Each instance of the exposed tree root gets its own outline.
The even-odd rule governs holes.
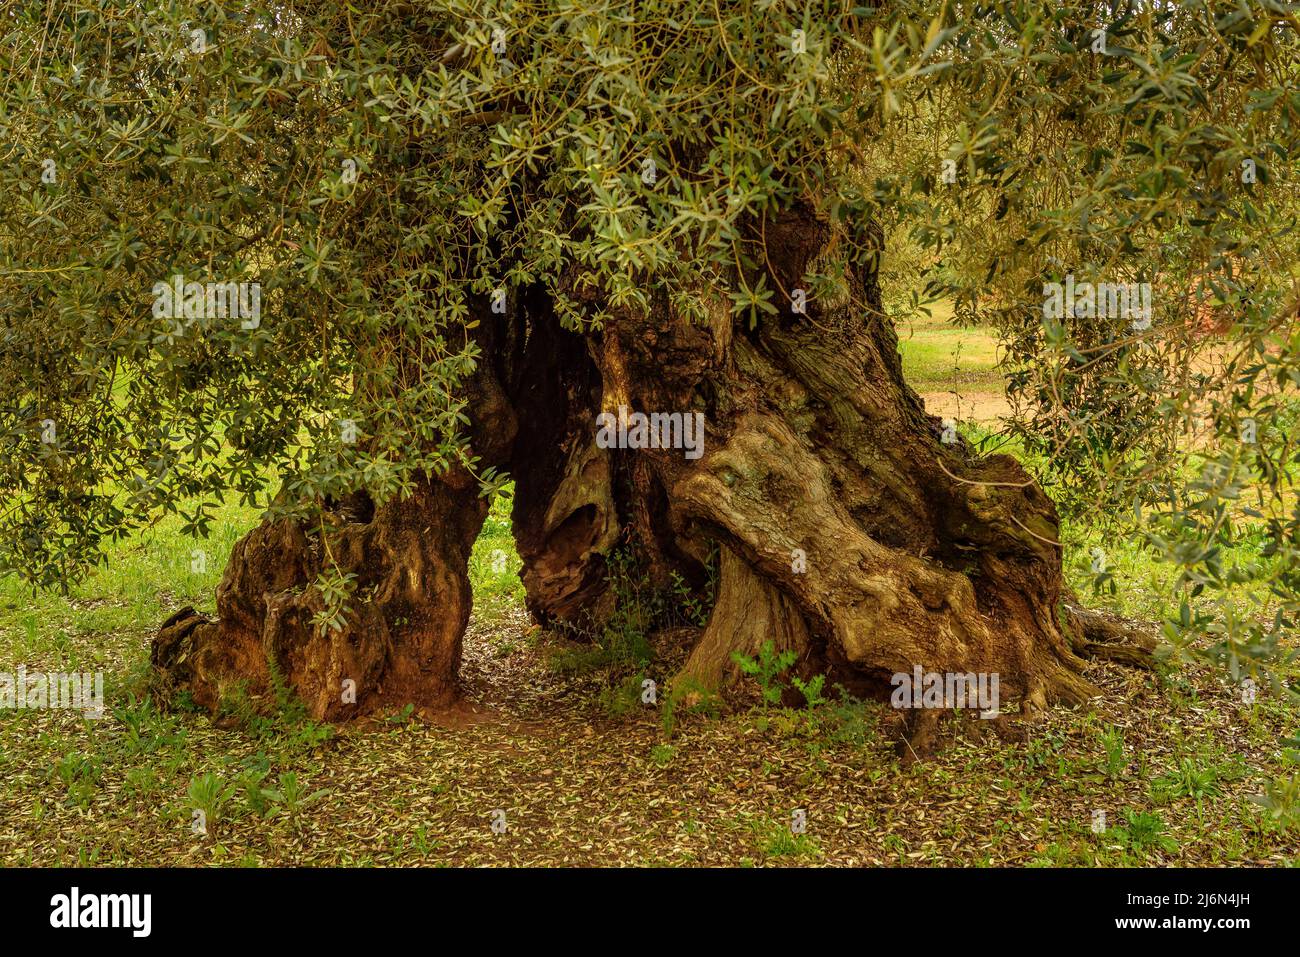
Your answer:
[[[1083,658],[1109,661],[1123,665],[1157,672],[1161,670],[1159,659],[1155,656],[1156,640],[1119,618],[1094,610],[1084,608],[1073,602],[1062,602],[1064,622],[1073,652]]]

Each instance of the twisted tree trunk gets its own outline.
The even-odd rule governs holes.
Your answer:
[[[1097,692],[1083,677],[1060,621],[1061,555],[1053,503],[1009,456],[979,457],[959,439],[948,443],[903,378],[894,330],[883,314],[873,273],[860,268],[842,302],[809,301],[804,315],[792,310],[791,292],[832,242],[835,231],[803,206],[754,226],[770,286],[782,291],[784,310],[751,329],[735,320],[722,290],[701,290],[712,319],[693,325],[657,293],[649,315],[617,311],[599,334],[583,337],[560,328],[543,289],[528,290],[512,318],[483,315],[484,359],[471,387],[475,450],[486,463],[509,469],[517,484],[514,524],[530,611],[541,622],[598,625],[613,607],[604,560],[620,542],[637,551],[653,583],[665,584],[674,572],[697,584],[709,549],[720,548],[720,597],[680,677],[716,689],[734,677],[732,652],[754,655],[766,642],[796,652],[801,674],[823,673],[855,693],[883,695],[898,672],[997,673],[1002,690],[1030,706],[1082,700]],[[233,679],[265,684],[271,659],[317,717],[340,718],[390,705],[442,706],[453,697],[462,634],[469,614],[468,554],[487,510],[468,475],[454,473],[423,484],[412,498],[376,510],[356,509],[323,537],[286,523],[263,525],[237,546],[218,593],[217,621],[183,615],[165,624],[155,644],[154,661],[165,678],[210,706]],[[704,416],[704,454],[691,458],[683,448],[602,448],[597,415],[620,410]],[[307,586],[318,570],[325,540],[339,566],[359,574],[365,600],[343,631],[321,637],[309,623],[319,600]],[[576,272],[559,292],[581,302],[590,288]],[[356,681],[357,703],[341,702],[343,679]]]
[[[793,313],[789,296],[834,235],[809,209],[796,208],[755,230],[769,267],[769,285],[785,292],[787,308],[752,332],[735,326],[722,301],[709,328],[689,324],[662,302],[652,316],[620,316],[591,344],[604,381],[606,410],[624,403],[642,411],[703,411],[707,425],[706,453],[694,462],[675,449],[621,453],[646,457],[668,495],[670,524],[689,539],[711,539],[723,547],[721,596],[707,629],[683,671],[707,685],[717,685],[728,671],[731,650],[751,654],[763,641],[798,651],[804,672],[824,672],[852,690],[881,692],[894,672],[997,672],[1003,689],[1035,707],[1054,700],[1077,703],[1097,692],[1084,678],[1060,623],[1061,555],[1054,505],[1015,461],[1003,455],[980,459],[962,441],[941,442],[941,429],[903,379],[895,334],[882,312],[873,274],[863,270],[851,278],[849,295],[841,302],[808,302],[806,315]]]
[[[360,514],[343,507],[326,513],[331,522],[313,530],[289,519],[263,523],[237,543],[217,593],[217,620],[207,620],[187,607],[163,624],[153,646],[152,662],[170,686],[188,691],[197,704],[215,710],[241,681],[253,695],[267,692],[273,677],[295,691],[316,719],[343,720],[384,707],[414,703],[425,709],[445,706],[453,700],[462,636],[468,623],[472,598],[466,569],[471,548],[488,510],[472,478],[462,473],[449,481],[425,480],[408,499],[373,509],[364,495],[355,496]],[[325,608],[321,594],[310,587],[326,563],[326,541],[331,565],[357,576],[356,588],[340,628],[320,628],[312,619]]]

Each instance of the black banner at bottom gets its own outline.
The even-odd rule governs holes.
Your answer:
[[[1300,894],[1300,870],[969,870],[941,869],[857,870],[462,870],[12,869],[0,871],[0,914],[12,940],[44,935],[82,944],[96,938],[129,946],[196,942],[196,936],[217,936],[229,945],[245,937],[261,946],[282,940],[295,946],[315,941],[334,946],[397,944],[434,927],[487,929],[495,946],[515,939],[534,946],[563,927],[566,941],[580,936],[633,946],[642,933],[652,940],[723,937],[732,947],[747,939],[764,948],[805,937],[809,930],[837,923],[898,933],[1003,933],[1050,923],[1059,940],[1184,938],[1192,933],[1230,945],[1255,932],[1284,933]]]

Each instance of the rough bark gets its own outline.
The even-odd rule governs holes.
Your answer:
[[[364,491],[339,502],[322,502],[320,523],[267,519],[236,544],[217,591],[217,618],[210,619],[187,607],[162,624],[150,654],[158,683],[165,692],[187,691],[197,705],[215,710],[239,683],[254,697],[268,693],[278,677],[316,719],[343,720],[412,704],[422,711],[441,709],[455,699],[462,636],[468,623],[472,600],[467,561],[489,506],[472,474],[457,466],[440,476],[421,479],[409,496],[376,507]],[[498,373],[513,351],[516,331],[509,320],[495,321],[484,303],[478,303],[479,341],[484,357],[465,389],[471,412],[471,446],[484,466],[505,463],[519,428]],[[312,585],[323,570],[356,576],[341,628],[322,628],[313,619],[325,608],[322,594]]]
[[[1061,587],[1061,554],[1054,505],[1015,461],[1005,456],[980,458],[960,440],[945,445],[939,424],[903,380],[895,333],[881,310],[873,275],[859,270],[843,302],[810,302],[805,316],[792,313],[788,296],[831,241],[832,229],[801,207],[764,223],[755,231],[769,265],[769,285],[785,292],[786,310],[752,330],[736,327],[721,301],[709,328],[690,324],[662,302],[648,315],[619,315],[591,345],[603,378],[605,410],[625,402],[638,411],[704,411],[707,431],[706,455],[692,462],[678,450],[655,449],[617,454],[644,456],[668,491],[672,525],[689,539],[715,539],[729,556],[714,617],[684,671],[693,678],[722,681],[732,649],[748,654],[762,635],[803,646],[801,653],[850,689],[883,691],[894,672],[998,672],[1004,694],[1019,696],[1027,707],[1054,701],[1079,702],[1097,692],[1085,679],[1056,614]],[[765,624],[747,620],[757,609]]]
[[[512,522],[529,612],[543,625],[563,627],[573,636],[591,638],[611,614],[616,597],[608,587],[607,558],[619,546],[633,552],[651,588],[667,588],[674,573],[696,587],[703,582],[705,554],[684,548],[669,521],[668,495],[650,461],[597,446],[595,421],[602,408],[603,382],[586,337],[561,328],[545,295],[535,289],[522,300],[522,314],[528,325],[527,345],[519,362],[503,378],[521,428],[510,453],[509,468],[516,482]]]
[[[592,627],[612,611],[605,584],[605,557],[617,543],[625,517],[615,502],[613,461],[607,451],[598,449],[591,424],[600,395],[599,376],[580,334],[563,330],[544,296],[534,291],[523,302],[529,328],[528,341],[509,386],[513,403],[523,423],[511,453],[510,466],[516,482],[512,521],[517,550],[521,558],[528,610],[539,622],[548,626],[563,622]]]
[[[241,680],[254,695],[268,691],[272,665],[316,719],[340,720],[411,703],[432,709],[453,701],[462,634],[468,622],[472,598],[466,571],[469,553],[488,509],[470,476],[462,474],[454,482],[424,481],[411,497],[360,515],[341,509],[326,514],[335,521],[322,532],[289,520],[263,523],[237,544],[217,593],[217,620],[208,620],[187,608],[163,624],[152,651],[153,666],[175,687],[186,689],[198,705],[215,710]],[[319,628],[312,620],[323,608],[322,595],[310,586],[327,563],[357,576],[356,588],[341,629]]]
[[[679,676],[705,687],[724,688],[734,677],[732,652],[755,655],[765,642],[796,651],[802,674],[822,673],[855,693],[885,696],[895,672],[997,672],[1004,696],[1017,696],[1027,709],[1054,701],[1079,702],[1094,694],[1058,616],[1062,587],[1056,513],[1050,500],[1015,461],[1004,456],[979,457],[962,442],[942,442],[940,425],[903,380],[897,341],[869,269],[856,270],[843,301],[809,301],[806,315],[793,314],[788,296],[834,241],[834,230],[802,205],[754,226],[753,239],[785,309],[751,329],[733,317],[722,289],[700,289],[712,319],[702,326],[679,316],[661,295],[646,315],[606,308],[614,317],[599,334],[583,336],[561,329],[541,288],[526,292],[512,317],[483,322],[484,361],[470,388],[475,451],[516,478],[514,523],[530,612],[546,624],[571,623],[592,633],[613,607],[605,559],[619,545],[635,550],[653,584],[665,585],[674,573],[698,585],[709,549],[720,548],[720,592],[710,620]],[[183,614],[164,624],[153,658],[164,679],[212,707],[231,680],[265,684],[271,659],[317,717],[334,719],[407,702],[433,709],[451,700],[470,598],[465,562],[487,508],[468,476],[456,473],[425,482],[413,498],[367,511],[364,498],[335,509],[336,528],[322,536],[288,522],[262,525],[237,546],[219,591],[217,621]],[[619,409],[705,415],[705,454],[692,461],[679,449],[599,449],[596,415]],[[321,635],[309,624],[320,600],[307,585],[321,568],[326,541],[338,567],[358,574],[364,599],[343,632]],[[595,294],[576,272],[561,292],[578,302]],[[338,683],[348,676],[357,682],[357,705],[341,704]]]

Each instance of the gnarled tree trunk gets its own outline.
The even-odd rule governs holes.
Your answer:
[[[342,508],[325,513],[333,522],[311,530],[290,519],[263,523],[237,543],[217,593],[217,620],[207,620],[187,608],[164,623],[153,646],[153,664],[171,685],[188,691],[197,704],[215,710],[240,681],[253,693],[265,692],[271,684],[272,667],[316,719],[342,720],[385,707],[414,703],[423,708],[445,706],[454,699],[461,640],[469,619],[472,598],[466,569],[469,554],[488,509],[471,477],[462,473],[452,481],[425,481],[410,498],[374,509],[363,494],[354,497],[360,512]],[[312,619],[325,608],[321,594],[311,587],[328,559],[331,565],[358,578],[340,628],[320,627]]]
[[[856,693],[884,693],[894,672],[998,673],[1002,690],[1030,706],[1083,700],[1097,691],[1084,679],[1060,622],[1061,555],[1054,505],[1015,461],[1005,456],[979,457],[959,439],[948,443],[903,378],[895,333],[882,311],[873,273],[859,269],[843,302],[809,301],[805,315],[792,311],[790,293],[831,242],[834,230],[801,205],[754,227],[771,286],[783,292],[785,309],[751,329],[735,319],[721,290],[701,290],[712,318],[706,326],[689,322],[658,296],[649,315],[618,312],[600,333],[584,337],[559,327],[544,290],[530,289],[511,318],[484,316],[484,360],[471,388],[476,453],[516,478],[514,523],[530,610],[542,623],[599,624],[612,610],[604,560],[621,543],[636,550],[653,582],[665,585],[673,571],[698,584],[707,552],[720,548],[720,589],[715,608],[681,675],[704,687],[721,687],[734,675],[731,652],[753,655],[766,643],[796,652],[801,674],[823,673]],[[165,624],[153,650],[160,671],[204,704],[215,704],[223,684],[239,678],[265,683],[268,657],[318,717],[341,718],[387,704],[438,707],[451,699],[470,598],[465,562],[487,509],[469,477],[457,473],[424,483],[413,498],[349,516],[323,538],[289,523],[262,525],[238,545],[219,591],[217,622],[184,615]],[[704,455],[689,459],[681,448],[600,448],[596,415],[622,407],[645,413],[704,414]],[[309,622],[319,600],[310,589],[327,539],[334,562],[359,574],[364,600],[343,631],[320,636]],[[576,274],[562,293],[582,302],[590,287]],[[341,703],[340,681],[356,680],[357,704]]]
[[[217,591],[217,618],[209,619],[186,607],[163,623],[152,647],[152,664],[164,691],[186,691],[198,705],[214,710],[241,682],[252,696],[271,691],[277,678],[302,700],[316,719],[343,720],[411,704],[424,713],[454,702],[462,639],[473,602],[467,562],[489,508],[474,477],[459,467],[419,482],[411,495],[376,506],[363,490],[342,501],[323,503],[319,525],[288,519],[266,520],[236,544]],[[509,361],[518,328],[507,318],[496,322],[484,303],[477,303],[478,337],[484,358],[465,387],[471,411],[470,443],[484,466],[505,464],[517,433],[517,423],[498,376],[501,363]],[[312,585],[327,566],[334,574],[355,575],[354,588],[336,628],[313,620],[324,610],[324,597]]]
[[[733,650],[750,655],[765,640],[798,651],[804,671],[823,671],[850,689],[880,691],[894,672],[998,673],[1002,688],[1029,705],[1081,701],[1097,691],[1084,679],[1058,619],[1062,559],[1053,504],[1012,458],[979,458],[959,439],[944,443],[939,425],[904,381],[893,327],[882,313],[873,274],[860,270],[843,302],[808,302],[805,315],[792,312],[789,296],[831,240],[832,231],[805,208],[795,208],[754,230],[769,265],[769,286],[785,291],[787,307],[778,318],[761,321],[755,331],[737,327],[721,301],[708,328],[686,322],[662,302],[651,316],[618,316],[591,345],[605,388],[605,410],[625,403],[639,411],[703,411],[708,430],[705,454],[694,462],[671,448],[616,453],[646,457],[667,494],[671,525],[688,539],[712,539],[723,547],[721,594],[712,618],[683,672],[707,685],[722,682]]]

